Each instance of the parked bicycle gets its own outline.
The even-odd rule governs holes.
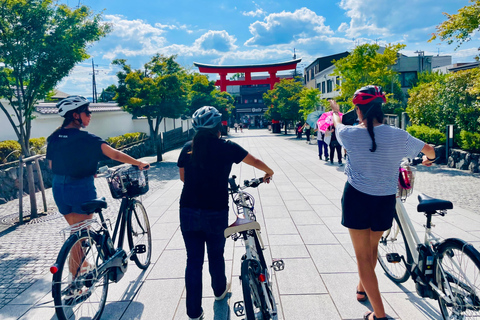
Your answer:
[[[72,319],[100,319],[106,302],[109,282],[117,282],[121,280],[127,270],[129,258],[141,269],[147,269],[150,263],[152,246],[150,225],[146,211],[141,202],[136,197],[148,192],[148,172],[133,166],[123,166],[116,170],[107,169],[106,176],[112,196],[116,199],[122,199],[112,236],[106,223],[110,220],[103,218],[102,209],[107,209],[107,203],[104,198],[87,202],[82,205],[82,210],[89,213],[97,213],[100,220],[93,218],[64,230],[70,234],[60,251],[55,263],[50,269],[53,276],[52,291],[57,317],[61,320]],[[126,251],[123,247],[126,233],[130,250]]]
[[[260,232],[260,226],[256,219],[254,207],[255,202],[254,197],[243,190],[250,187],[255,188],[259,186],[263,182],[263,178],[244,181],[244,187],[238,186],[235,181],[236,176],[232,176],[229,180],[229,189],[234,205],[234,211],[237,217],[236,221],[223,231],[226,238],[230,237],[235,241],[241,238],[244,242],[246,252],[242,257],[241,274],[240,278],[242,285],[243,296],[244,300],[240,301],[234,303],[234,312],[238,317],[242,316],[246,316],[246,320],[264,319],[262,320],[278,319],[276,302],[272,290],[271,273],[269,269],[272,268],[276,271],[280,271],[284,269],[284,264],[283,260],[274,260],[271,266],[267,266],[263,253],[264,247]]]
[[[415,283],[417,294],[422,297],[437,299],[444,319],[471,319],[480,317],[480,253],[470,244],[461,239],[453,238],[441,240],[432,233],[432,219],[434,215],[444,216],[447,210],[453,208],[453,204],[449,201],[429,197],[424,194],[418,196],[419,203],[416,210],[423,213],[426,217],[424,242],[421,242],[405,209],[403,203],[413,190],[414,172],[406,161],[401,167],[399,183],[399,192],[397,196],[396,213],[393,223],[392,228],[384,232],[379,245],[378,260],[388,278],[397,283],[403,283],[411,276]]]

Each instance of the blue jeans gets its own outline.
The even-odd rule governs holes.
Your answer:
[[[211,285],[215,296],[221,296],[226,289],[226,284],[224,250],[226,240],[224,236],[224,231],[228,226],[228,209],[218,211],[187,208],[180,208],[180,225],[187,253],[187,263],[185,273],[187,315],[191,318],[198,318],[202,313],[202,273],[206,244],[209,264],[209,271],[211,278]]]
[[[325,155],[325,158],[328,158],[329,156],[328,149],[328,145],[322,140],[317,140],[318,146],[319,157],[322,157],[322,148]]]
[[[97,198],[96,189],[94,183],[94,177],[92,176],[81,178],[73,178],[68,176],[53,174],[52,188],[54,199],[61,215],[71,214],[72,212],[86,214],[80,207],[83,203]]]

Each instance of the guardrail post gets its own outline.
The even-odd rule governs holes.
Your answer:
[[[449,154],[449,149],[453,147],[454,135],[454,125],[447,125],[446,128],[446,161],[448,164]]]
[[[18,186],[19,192],[18,190],[19,208],[19,223],[23,225],[23,166],[22,155],[20,155],[19,158],[19,162],[18,181]]]

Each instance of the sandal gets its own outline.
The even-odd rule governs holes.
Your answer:
[[[373,311],[368,311],[370,312],[365,313],[363,317],[364,320],[388,320],[388,317],[377,318],[374,313]],[[373,319],[369,319],[370,315],[373,315]]]
[[[364,291],[359,291],[357,286],[356,294],[358,295],[362,295],[364,297],[360,298],[357,297],[357,301],[361,302],[365,302],[368,298],[366,292]]]

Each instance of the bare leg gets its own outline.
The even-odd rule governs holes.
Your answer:
[[[75,278],[80,268],[80,263],[84,258],[84,253],[80,244],[76,243],[72,249],[70,256],[69,265],[69,270],[73,278]],[[64,216],[67,222],[71,225],[93,218],[93,214],[88,215],[84,214],[75,213],[71,213]],[[85,261],[85,265],[87,264]]]
[[[351,237],[355,252],[357,261],[360,280],[359,291],[366,291],[367,295],[372,306],[376,317],[381,318],[386,316],[378,285],[377,278],[374,269],[375,269],[378,247],[378,243],[383,233],[382,231],[373,231],[369,229],[358,230],[354,229],[349,229],[350,237]]]

